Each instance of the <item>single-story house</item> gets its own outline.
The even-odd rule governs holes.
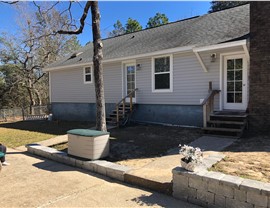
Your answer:
[[[237,111],[246,112],[249,96],[248,90],[249,86],[249,45],[250,19],[249,4],[213,13],[173,22],[162,26],[131,33],[111,38],[103,39],[103,58],[106,111],[108,115],[115,109],[115,105],[131,91],[137,89],[133,96],[132,102],[136,104],[136,109],[132,115],[132,120],[144,122],[192,126],[204,126],[204,103],[209,96],[209,92],[216,90],[213,107],[215,111]],[[95,120],[95,93],[93,77],[93,45],[89,44],[73,54],[52,64],[43,71],[49,72],[50,88],[50,100],[54,118],[66,120]]]

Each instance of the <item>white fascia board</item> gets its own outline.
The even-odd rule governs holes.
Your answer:
[[[179,47],[163,50],[162,50],[154,52],[142,54],[132,56],[110,59],[102,61],[102,63],[107,63],[112,62],[129,60],[133,59],[149,57],[166,54],[176,53],[180,53],[190,51],[194,48],[194,45],[192,46]],[[47,68],[43,69],[44,72],[48,72],[51,71],[68,69],[76,67],[84,66],[88,66],[93,64],[93,62],[88,62],[86,63],[76,64],[64,66],[55,67]]]
[[[53,71],[62,70],[78,67],[83,67],[90,66],[94,63],[92,62],[88,62],[84,63],[76,64],[71,65],[63,66],[56,67],[46,68],[43,69],[43,72],[48,72]]]
[[[208,46],[198,47],[193,48],[193,52],[200,52],[212,50],[227,48],[239,46],[246,45],[247,41],[245,40],[239,40],[241,41],[236,41],[225,43],[217,44]]]
[[[243,45],[243,49],[245,53],[245,57],[246,56],[248,63],[250,61],[250,57],[248,49],[246,44]]]

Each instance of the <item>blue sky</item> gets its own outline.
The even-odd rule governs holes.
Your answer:
[[[149,18],[154,16],[158,12],[166,14],[170,22],[179,20],[195,16],[200,15],[206,14],[210,7],[210,2],[204,1],[178,1],[180,2],[172,1],[160,1],[156,2],[152,1],[148,2],[144,1],[138,1],[140,2],[132,1],[127,2],[119,1],[111,1],[107,2],[102,0],[99,4],[101,16],[101,29],[102,37],[106,38],[108,33],[113,29],[113,25],[118,19],[124,25],[129,17],[138,20],[144,29],[147,23]],[[19,32],[16,23],[16,11],[10,5],[2,4],[0,2],[0,26],[1,24],[0,32],[9,32],[14,34]],[[91,21],[90,14],[86,21],[87,23],[82,35],[77,36],[79,40],[82,45],[91,40],[92,40],[91,25]],[[83,10],[78,4],[73,7],[73,14],[74,18],[78,20],[82,13]],[[61,7],[65,7],[69,2],[61,2]],[[86,2],[81,2],[82,8]]]

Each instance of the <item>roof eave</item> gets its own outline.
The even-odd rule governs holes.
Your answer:
[[[207,46],[199,47],[194,46],[196,45],[189,46],[179,47],[168,49],[153,52],[135,55],[133,56],[122,57],[111,59],[104,60],[103,63],[108,63],[112,62],[129,60],[134,59],[140,58],[149,57],[166,54],[177,53],[181,53],[191,51],[196,52],[200,52],[214,50],[228,48],[233,47],[246,45],[247,44],[247,40],[243,40],[235,41],[230,42],[217,44]],[[84,63],[76,64],[64,66],[60,66],[48,68],[43,69],[44,72],[47,72],[59,70],[70,69],[75,67],[79,67],[88,66],[93,64],[93,62],[86,62]]]
[[[246,40],[242,40],[229,42],[217,44],[206,46],[201,47],[197,47],[193,48],[193,52],[200,52],[214,50],[228,48],[233,47],[242,46],[247,44],[247,40],[245,39]]]
[[[193,45],[191,46],[177,47],[175,48],[167,49],[153,52],[141,54],[131,56],[123,57],[116,58],[112,59],[103,60],[103,63],[107,63],[112,62],[129,60],[134,59],[148,57],[160,55],[165,54],[176,53],[180,53],[190,51],[196,46]],[[84,66],[91,65],[94,63],[92,62],[86,62],[84,63],[76,64],[64,66],[60,66],[47,68],[43,69],[44,72],[47,72],[59,70],[69,69],[71,68]]]

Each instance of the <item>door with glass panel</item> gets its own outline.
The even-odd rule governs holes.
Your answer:
[[[232,56],[225,56],[224,59],[224,109],[246,110],[247,106],[247,63],[244,55],[236,55]]]
[[[126,95],[127,95],[133,91],[136,87],[136,65],[134,64],[125,64],[125,81],[126,85],[125,90]],[[132,93],[132,102],[136,102],[136,92]],[[128,102],[130,102],[130,97],[126,98],[127,103]]]

